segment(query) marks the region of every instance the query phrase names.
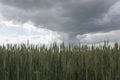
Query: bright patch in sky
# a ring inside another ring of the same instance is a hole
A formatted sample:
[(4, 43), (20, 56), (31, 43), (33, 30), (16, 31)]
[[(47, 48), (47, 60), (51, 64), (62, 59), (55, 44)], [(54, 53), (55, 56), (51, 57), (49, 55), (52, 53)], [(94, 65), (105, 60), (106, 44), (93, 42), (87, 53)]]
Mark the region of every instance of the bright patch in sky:
[(75, 37), (81, 41), (79, 42), (85, 43), (89, 43), (87, 44), (92, 43), (100, 43), (105, 41), (114, 42), (120, 42), (120, 36), (119, 38), (120, 30), (113, 30), (115, 31), (106, 32), (92, 33), (87, 33), (82, 35), (78, 35)]
[(47, 45), (54, 42), (60, 43), (62, 42), (61, 37), (60, 35), (55, 32), (45, 29), (40, 28), (36, 28), (31, 22), (23, 23), (25, 24), (16, 24), (10, 21), (1, 21), (0, 24), (0, 34), (1, 32), (0, 37), (0, 44), (13, 43), (11, 44), (16, 43), (25, 43), (29, 40), (30, 43), (33, 44), (45, 44)]

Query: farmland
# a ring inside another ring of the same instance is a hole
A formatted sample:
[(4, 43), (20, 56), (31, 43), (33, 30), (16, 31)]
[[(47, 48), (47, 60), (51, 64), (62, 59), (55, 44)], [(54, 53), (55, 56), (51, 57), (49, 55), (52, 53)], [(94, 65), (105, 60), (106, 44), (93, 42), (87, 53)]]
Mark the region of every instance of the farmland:
[(44, 45), (40, 47), (32, 45), (20, 44), (22, 45), (13, 45), (9, 44), (5, 46), (4, 45), (0, 46), (0, 80), (120, 80), (120, 48), (118, 43), (115, 43), (113, 48), (112, 46), (107, 43), (104, 43), (104, 45), (95, 47), (94, 45), (90, 46), (84, 45), (72, 45), (72, 44), (65, 46), (64, 43), (58, 45), (55, 43), (54, 43), (48, 48)]

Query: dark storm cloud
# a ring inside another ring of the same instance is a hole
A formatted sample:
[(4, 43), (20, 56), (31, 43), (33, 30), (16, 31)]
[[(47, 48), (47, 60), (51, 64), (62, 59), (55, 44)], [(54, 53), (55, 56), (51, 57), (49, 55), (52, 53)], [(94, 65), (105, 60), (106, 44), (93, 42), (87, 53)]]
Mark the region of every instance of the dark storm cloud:
[(36, 9), (45, 8), (49, 8), (56, 5), (56, 2), (57, 4), (59, 0), (51, 0), (53, 1), (45, 0), (0, 0), (2, 3), (12, 6), (18, 7), (24, 9)]
[[(117, 0), (0, 0), (1, 6), (3, 7), (1, 11), (2, 15), (8, 19), (9, 20), (11, 20), (23, 23), (28, 21), (32, 21), (34, 25), (35, 25), (38, 27), (43, 26), (43, 28), (46, 28), (54, 31), (65, 32), (71, 35), (70, 37), (72, 37), (72, 35), (82, 34), (86, 33), (97, 32), (103, 31), (102, 32), (113, 30), (120, 29), (118, 23), (116, 25), (116, 18), (114, 21), (113, 19), (111, 23), (99, 24), (97, 24), (97, 20), (101, 19), (102, 21), (101, 17), (104, 17), (104, 14), (107, 13), (111, 6), (112, 6), (119, 1)], [(120, 20), (117, 20), (117, 22), (119, 22)], [(119, 17), (120, 16), (116, 17), (119, 18)]]

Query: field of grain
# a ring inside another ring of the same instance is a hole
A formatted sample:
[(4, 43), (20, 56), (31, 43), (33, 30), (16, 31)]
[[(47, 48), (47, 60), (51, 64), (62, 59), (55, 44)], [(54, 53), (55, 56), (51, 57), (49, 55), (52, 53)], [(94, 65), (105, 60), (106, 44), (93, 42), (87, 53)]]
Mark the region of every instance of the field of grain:
[(19, 45), (12, 45), (8, 44), (7, 46), (2, 45), (1, 47), (0, 45), (0, 80), (120, 80), (120, 48), (117, 42), (116, 44), (115, 42), (114, 47), (112, 47), (106, 43), (102, 46), (95, 47), (94, 45), (90, 47), (86, 45), (81, 45), (79, 46), (75, 45), (71, 45), (65, 46), (64, 43), (58, 46), (58, 45), (54, 43), (48, 48), (47, 49), (44, 45), (40, 47), (32, 45), (27, 45), (23, 44)]

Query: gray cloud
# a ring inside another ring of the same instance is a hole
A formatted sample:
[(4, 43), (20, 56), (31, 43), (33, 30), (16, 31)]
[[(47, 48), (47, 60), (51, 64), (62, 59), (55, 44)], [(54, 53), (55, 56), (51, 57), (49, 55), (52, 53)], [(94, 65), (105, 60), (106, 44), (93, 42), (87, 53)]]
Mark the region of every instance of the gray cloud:
[[(109, 31), (113, 30), (120, 29), (118, 21), (119, 23), (120, 19), (120, 15), (114, 15), (115, 16), (111, 18), (111, 21), (106, 22), (105, 20), (104, 22), (105, 15), (109, 14), (109, 12), (110, 8), (116, 4), (120, 0), (51, 0), (53, 1), (47, 0), (0, 0), (0, 12), (2, 15), (3, 16), (9, 20), (14, 20), (12, 21), (23, 23), (29, 21), (34, 22), (32, 23), (38, 27), (39, 27), (42, 25), (43, 27), (51, 30), (61, 32), (65, 32), (71, 35), (72, 39), (74, 35), (87, 33), (98, 32), (102, 32)], [(107, 16), (109, 17), (114, 16), (112, 15)], [(101, 21), (102, 23), (99, 22)]]
[[(56, 5), (59, 4), (59, 0), (52, 0), (52, 1), (49, 1), (49, 0), (0, 0), (2, 4), (2, 3), (7, 5), (10, 5), (10, 6), (15, 6), (15, 7), (18, 7), (23, 9), (26, 9), (26, 10), (31, 10), (31, 9), (42, 9), (43, 8), (45, 9), (45, 8), (50, 8), (50, 7), (56, 6)], [(56, 3), (58, 3), (56, 4)]]

